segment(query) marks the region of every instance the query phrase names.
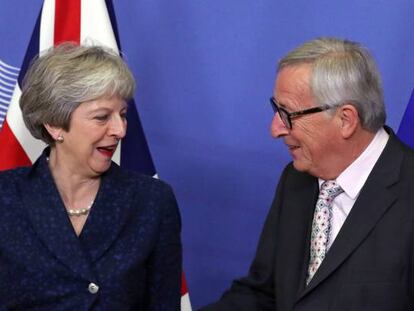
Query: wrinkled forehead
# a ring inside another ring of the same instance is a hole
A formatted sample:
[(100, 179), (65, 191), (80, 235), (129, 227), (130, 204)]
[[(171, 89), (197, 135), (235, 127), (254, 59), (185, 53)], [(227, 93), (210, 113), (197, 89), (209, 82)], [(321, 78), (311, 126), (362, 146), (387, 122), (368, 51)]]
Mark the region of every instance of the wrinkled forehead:
[(295, 65), (287, 66), (281, 69), (277, 75), (273, 91), (273, 97), (277, 99), (277, 101), (286, 104), (289, 99), (298, 100), (305, 97), (312, 97), (311, 86), (311, 73), (312, 69), (309, 64), (303, 64), (299, 65)]

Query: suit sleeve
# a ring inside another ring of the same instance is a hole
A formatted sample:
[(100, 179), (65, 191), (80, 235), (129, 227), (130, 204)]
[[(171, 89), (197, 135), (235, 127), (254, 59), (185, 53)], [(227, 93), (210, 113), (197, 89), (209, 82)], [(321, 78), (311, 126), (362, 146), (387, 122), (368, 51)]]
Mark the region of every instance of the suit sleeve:
[(199, 310), (206, 311), (228, 311), (237, 310), (237, 311), (276, 310), (275, 283), (275, 274), (276, 242), (276, 231), (279, 211), (282, 204), (284, 181), (287, 170), (286, 168), (277, 187), (275, 198), (264, 225), (254, 259), (250, 267), (248, 275), (245, 277), (234, 281), (230, 289), (225, 292), (219, 301), (202, 308)]
[(148, 291), (146, 310), (157, 311), (169, 311), (180, 310), (181, 288), (182, 256), (181, 233), (181, 221), (177, 204), (175, 197), (170, 187), (164, 184), (164, 190), (161, 196), (160, 208), (161, 216), (158, 242), (149, 260), (148, 267), (147, 287)]

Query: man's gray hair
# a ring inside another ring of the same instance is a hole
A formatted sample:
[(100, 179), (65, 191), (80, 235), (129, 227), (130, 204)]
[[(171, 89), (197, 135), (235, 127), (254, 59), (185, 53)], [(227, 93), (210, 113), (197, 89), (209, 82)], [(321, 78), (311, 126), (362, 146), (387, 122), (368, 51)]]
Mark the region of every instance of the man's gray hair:
[(303, 64), (310, 64), (312, 68), (310, 86), (316, 102), (320, 105), (338, 106), (346, 103), (350, 103), (357, 109), (362, 127), (372, 132), (375, 132), (384, 125), (386, 117), (381, 80), (375, 61), (366, 48), (355, 42), (334, 38), (320, 38), (307, 42), (290, 52), (278, 62), (278, 72), (288, 66), (293, 66)]
[(34, 137), (42, 140), (48, 144), (54, 145), (54, 141), (45, 128), (44, 124), (60, 127), (67, 131), (69, 130), (72, 113), (81, 103), (105, 97), (118, 96), (126, 101), (132, 98), (135, 90), (135, 82), (132, 74), (120, 56), (110, 49), (97, 46), (79, 46), (72, 43), (64, 43), (47, 51), (36, 58), (32, 62), (23, 82), (20, 100), (20, 106), (25, 124)]

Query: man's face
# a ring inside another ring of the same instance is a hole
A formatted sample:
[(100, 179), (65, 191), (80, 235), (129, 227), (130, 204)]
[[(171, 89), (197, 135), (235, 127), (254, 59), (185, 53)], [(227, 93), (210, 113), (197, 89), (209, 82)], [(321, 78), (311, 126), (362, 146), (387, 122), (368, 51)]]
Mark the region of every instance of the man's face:
[[(281, 120), (279, 114), (275, 114), (271, 126), (271, 135), (275, 138), (282, 137), (293, 159), (293, 165), (297, 170), (310, 173), (311, 175), (325, 179), (336, 178), (336, 176), (332, 176), (336, 171), (335, 167), (341, 154), (338, 144), (340, 141), (339, 120), (334, 116), (327, 115), (327, 112), (318, 112), (297, 117), (292, 119), (292, 129), (287, 128)], [(273, 95), (279, 106), (291, 113), (297, 111), (315, 107), (318, 106), (313, 97), (310, 87), (311, 66), (306, 64), (284, 67), (279, 73), (276, 81)]]

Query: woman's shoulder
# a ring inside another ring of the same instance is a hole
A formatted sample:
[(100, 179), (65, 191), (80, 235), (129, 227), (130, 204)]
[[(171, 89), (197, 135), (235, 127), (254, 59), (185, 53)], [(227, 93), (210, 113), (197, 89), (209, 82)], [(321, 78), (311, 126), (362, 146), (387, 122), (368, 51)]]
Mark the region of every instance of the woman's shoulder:
[(24, 178), (30, 170), (30, 167), (20, 167), (16, 168), (2, 171), (0, 171), (0, 183), (4, 183), (2, 182), (9, 183), (14, 182), (20, 180)]
[(16, 193), (16, 190), (22, 182), (26, 179), (28, 174), (30, 170), (30, 167), (18, 167), (20, 168), (9, 169), (11, 170), (0, 171), (0, 192), (2, 196), (6, 196), (11, 195)]
[(119, 182), (124, 184), (128, 187), (132, 187), (145, 190), (145, 191), (158, 192), (172, 192), (171, 186), (166, 182), (160, 179), (156, 175), (152, 176), (125, 169), (113, 165), (111, 168), (111, 172), (108, 177), (111, 177), (115, 179)]
[(121, 168), (117, 165), (112, 165), (110, 169), (104, 177), (102, 181), (102, 192), (113, 197), (119, 196), (123, 200), (131, 203), (130, 205), (135, 207), (139, 206), (142, 208), (136, 208), (135, 210), (153, 215), (157, 215), (156, 219), (161, 216), (174, 219), (174, 222), (180, 223), (180, 219), (177, 201), (172, 188), (169, 184), (155, 177), (128, 170)]

